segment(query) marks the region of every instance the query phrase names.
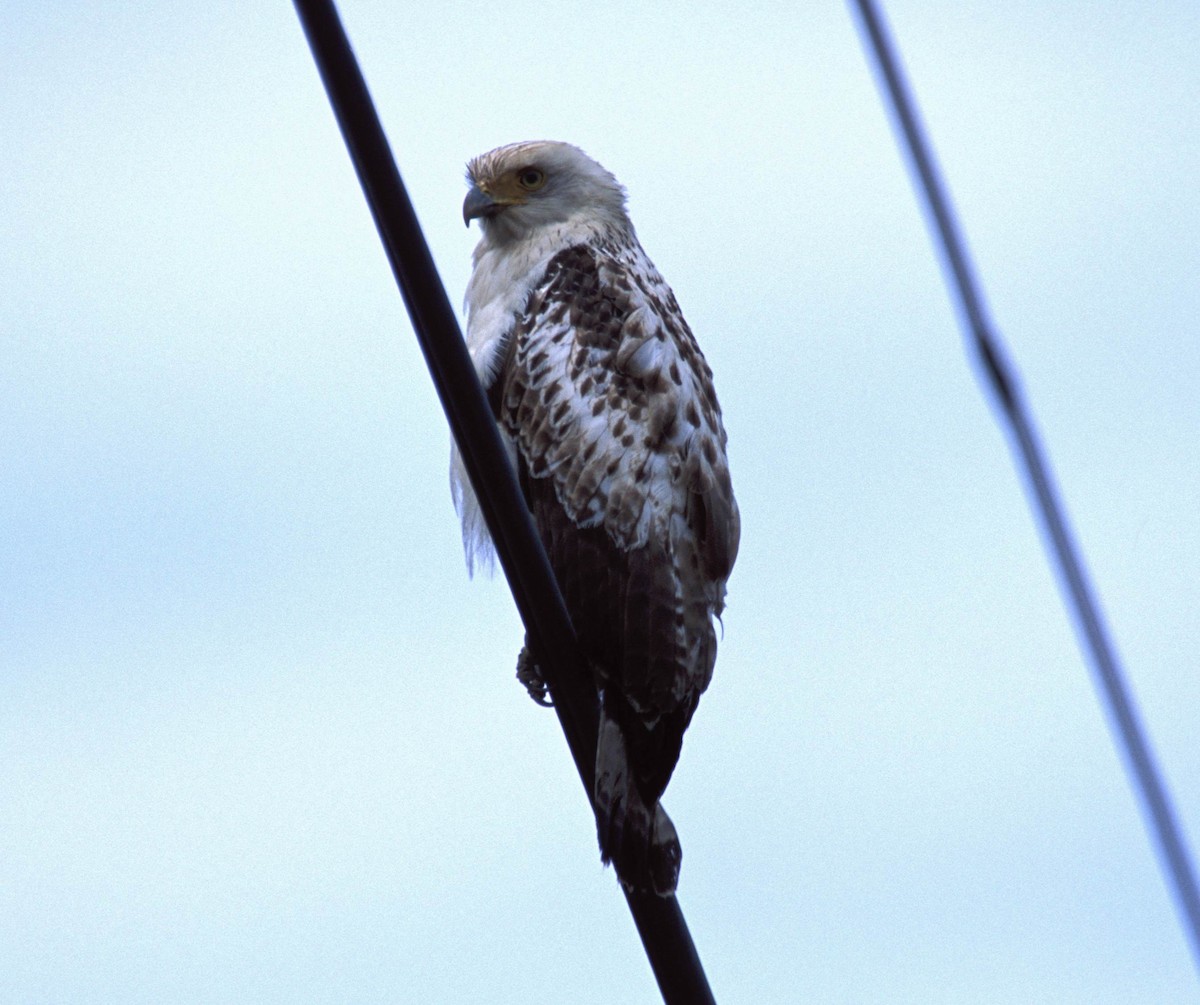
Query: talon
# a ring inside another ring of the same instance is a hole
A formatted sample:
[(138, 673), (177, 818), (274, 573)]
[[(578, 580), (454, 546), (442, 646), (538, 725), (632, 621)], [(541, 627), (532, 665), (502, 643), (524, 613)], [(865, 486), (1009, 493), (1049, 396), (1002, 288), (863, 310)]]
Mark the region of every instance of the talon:
[(544, 707), (553, 707), (553, 702), (549, 695), (549, 691), (537, 663), (533, 659), (527, 647), (523, 647), (518, 657), (516, 673), (517, 679), (526, 689), (532, 699), (538, 704)]

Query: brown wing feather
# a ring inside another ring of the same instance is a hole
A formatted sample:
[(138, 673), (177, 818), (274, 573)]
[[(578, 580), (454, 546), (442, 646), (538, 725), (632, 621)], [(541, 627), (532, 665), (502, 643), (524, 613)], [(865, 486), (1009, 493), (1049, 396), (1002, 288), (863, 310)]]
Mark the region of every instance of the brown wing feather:
[(553, 258), (513, 332), (499, 396), (498, 419), (517, 445), (523, 486), (566, 603), (609, 710), (625, 735), (638, 784), (650, 806), (662, 793), (678, 758), (682, 735), (711, 676), (717, 646), (711, 618), (723, 608), (724, 584), (736, 554), (739, 522), (724, 456), (725, 437), (709, 371), (669, 289), (637, 249), (575, 246)]

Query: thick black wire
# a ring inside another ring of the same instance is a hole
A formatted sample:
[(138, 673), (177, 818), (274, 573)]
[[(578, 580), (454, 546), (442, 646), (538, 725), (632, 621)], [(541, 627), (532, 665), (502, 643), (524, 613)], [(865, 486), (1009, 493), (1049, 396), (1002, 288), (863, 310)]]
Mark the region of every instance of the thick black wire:
[[(575, 635), (550, 566), (523, 499), (442, 284), (335, 7), (329, 0), (294, 0), (298, 14), (401, 292), (452, 432), (460, 450), (528, 634), (528, 641), (550, 686), (555, 708), (590, 802), (593, 785), (598, 713), (594, 693), (580, 672)], [(677, 899), (626, 891), (626, 898), (664, 1000), (669, 1005), (703, 1005), (715, 1002)]]
[(1194, 871), (1166, 789), (1141, 726), (1101, 614), (1070, 530), (1030, 415), (988, 319), (966, 248), (892, 45), (872, 0), (855, 0), (865, 32), (933, 222), (947, 268), (951, 294), (955, 298), (969, 336), (1016, 443), (1036, 503), (1035, 512), (1040, 519), (1086, 654), (1097, 678), (1166, 867), (1196, 962), (1200, 967), (1200, 900)]

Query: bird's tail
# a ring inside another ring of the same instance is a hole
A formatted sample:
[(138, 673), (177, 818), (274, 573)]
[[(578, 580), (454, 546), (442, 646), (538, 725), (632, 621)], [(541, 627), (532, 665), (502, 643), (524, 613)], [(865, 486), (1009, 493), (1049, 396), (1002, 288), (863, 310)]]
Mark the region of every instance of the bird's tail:
[(632, 889), (667, 896), (675, 892), (682, 856), (681, 847), (673, 825), (659, 802), (649, 807), (639, 790), (629, 764), (626, 741), (616, 721), (609, 716), (602, 703), (597, 750), (595, 786), (595, 807), (602, 862), (613, 864), (623, 885)]

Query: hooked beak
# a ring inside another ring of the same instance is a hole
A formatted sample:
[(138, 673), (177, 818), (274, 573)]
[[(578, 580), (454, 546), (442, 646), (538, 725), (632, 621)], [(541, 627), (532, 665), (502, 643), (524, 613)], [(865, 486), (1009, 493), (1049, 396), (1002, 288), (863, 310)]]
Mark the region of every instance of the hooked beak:
[(469, 227), (471, 220), (480, 217), (491, 217), (500, 212), (504, 207), (476, 185), (472, 187), (463, 201), (463, 214), (464, 224)]

